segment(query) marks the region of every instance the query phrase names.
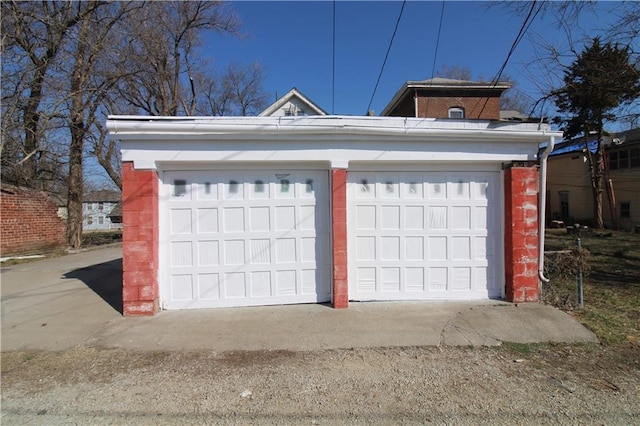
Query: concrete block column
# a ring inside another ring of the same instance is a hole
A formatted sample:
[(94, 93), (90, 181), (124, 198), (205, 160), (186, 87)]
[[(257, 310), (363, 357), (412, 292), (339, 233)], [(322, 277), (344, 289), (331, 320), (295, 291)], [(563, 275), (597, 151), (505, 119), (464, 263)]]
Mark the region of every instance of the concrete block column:
[(504, 171), (505, 195), (505, 244), (504, 248), (505, 260), (505, 291), (507, 300), (514, 302), (534, 302), (539, 300), (538, 261), (539, 248), (538, 233), (538, 169), (536, 165), (530, 166), (513, 165)]
[(154, 315), (158, 310), (159, 286), (158, 282), (159, 250), (159, 223), (158, 200), (159, 180), (155, 170), (135, 170), (132, 162), (124, 162), (122, 169), (123, 247), (123, 314), (127, 316)]
[(333, 275), (332, 304), (334, 308), (348, 308), (347, 249), (347, 204), (346, 181), (347, 172), (345, 168), (334, 168), (331, 172), (331, 191), (332, 201), (331, 205), (332, 209), (331, 217), (332, 227), (332, 245)]

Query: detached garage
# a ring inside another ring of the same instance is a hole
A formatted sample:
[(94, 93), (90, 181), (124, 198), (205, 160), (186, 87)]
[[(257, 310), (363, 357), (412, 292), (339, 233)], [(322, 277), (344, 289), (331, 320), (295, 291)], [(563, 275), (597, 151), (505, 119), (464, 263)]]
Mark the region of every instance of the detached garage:
[(181, 309), (328, 302), (339, 308), (347, 307), (349, 300), (432, 300), (505, 298), (512, 301), (535, 301), (538, 297), (539, 256), (538, 209), (539, 180), (537, 156), (541, 143), (551, 147), (558, 134), (539, 124), (384, 117), (226, 117), (218, 118), (111, 116), (107, 123), (112, 136), (121, 140), (123, 163), (123, 295), (125, 315), (150, 315), (161, 309)]

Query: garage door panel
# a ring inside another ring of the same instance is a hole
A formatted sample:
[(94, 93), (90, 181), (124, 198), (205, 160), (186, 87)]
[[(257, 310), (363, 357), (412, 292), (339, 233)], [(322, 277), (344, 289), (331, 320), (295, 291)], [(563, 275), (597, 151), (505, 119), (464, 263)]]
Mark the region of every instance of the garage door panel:
[(206, 274), (198, 274), (198, 298), (201, 300), (216, 300), (220, 298), (220, 274), (216, 273), (210, 273)]
[(170, 247), (171, 253), (171, 266), (175, 268), (186, 267), (193, 267), (193, 251), (192, 242), (188, 241), (180, 241), (178, 242), (172, 242)]
[(272, 261), (272, 244), (270, 239), (251, 239), (250, 243), (251, 245), (250, 264), (270, 264)]
[(330, 300), (330, 286), (328, 172), (300, 171), (286, 172), (261, 170), (244, 172), (178, 171), (165, 172), (163, 190), (166, 197), (163, 204), (167, 241), (163, 252), (166, 260), (161, 288), (161, 301), (165, 309), (317, 302)]
[(251, 280), (251, 297), (269, 297), (273, 295), (272, 292), (271, 271), (253, 271), (250, 278)]
[(218, 266), (220, 263), (220, 242), (216, 240), (210, 241), (200, 241), (197, 243), (198, 257), (198, 266), (204, 267), (211, 266)]
[(192, 213), (191, 209), (182, 209), (178, 208), (176, 209), (172, 209), (170, 213), (170, 230), (171, 234), (192, 234)]
[(355, 277), (355, 284), (350, 286), (350, 298), (357, 300), (376, 300), (485, 298), (491, 296), (500, 296), (500, 286), (496, 283), (495, 242), (499, 237), (498, 172), (435, 172), (429, 173), (355, 172), (348, 175), (349, 225), (349, 252), (355, 254), (350, 259), (350, 275)]
[(197, 211), (197, 232), (201, 234), (204, 233), (215, 233), (219, 231), (218, 216), (218, 208), (198, 208)]

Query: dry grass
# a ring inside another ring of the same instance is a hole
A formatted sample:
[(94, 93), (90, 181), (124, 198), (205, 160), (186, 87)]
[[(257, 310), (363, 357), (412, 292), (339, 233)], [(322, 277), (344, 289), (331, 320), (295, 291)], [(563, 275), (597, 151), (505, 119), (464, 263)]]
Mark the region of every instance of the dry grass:
[(607, 345), (619, 345), (640, 348), (640, 235), (610, 231), (581, 234), (582, 247), (589, 253), (582, 258), (588, 273), (584, 278), (584, 308), (577, 309), (577, 299), (575, 267), (580, 262), (576, 261), (576, 236), (567, 234), (565, 230), (548, 230), (545, 246), (545, 251), (573, 250), (571, 253), (550, 255), (546, 257), (548, 265), (547, 271), (552, 281), (543, 287), (542, 296), (544, 301), (569, 311), (586, 326), (596, 333), (602, 342)]

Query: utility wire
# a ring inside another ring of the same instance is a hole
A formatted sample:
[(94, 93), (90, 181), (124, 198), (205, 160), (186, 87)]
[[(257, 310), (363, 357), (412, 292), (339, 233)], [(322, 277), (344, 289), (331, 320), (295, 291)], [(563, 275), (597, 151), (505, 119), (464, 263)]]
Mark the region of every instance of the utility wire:
[(495, 77), (493, 81), (493, 86), (497, 85), (498, 82), (507, 65), (510, 58), (514, 52), (516, 48), (526, 33), (540, 11), (541, 7), (540, 6), (532, 18), (532, 15), (534, 10), (537, 2), (536, 0), (533, 0), (531, 7), (509, 51), (506, 58)]
[[(492, 88), (496, 87), (508, 63), (510, 58), (515, 51), (516, 48), (524, 36), (542, 8), (541, 4), (535, 13), (533, 13), (536, 7), (537, 1), (533, 0), (529, 11), (515, 39), (502, 65), (499, 69), (496, 75), (492, 81)], [(488, 102), (489, 98), (487, 97), (481, 110), (478, 116), (479, 118), (484, 110)]]
[[(445, 0), (443, 0), (442, 3), (439, 25), (436, 42), (433, 62), (432, 66), (431, 79), (433, 80), (435, 72), (436, 63), (439, 44), (442, 27), (443, 19), (445, 4)], [(428, 112), (429, 102), (430, 96), (427, 97), (425, 116), (428, 117)], [(415, 112), (417, 116), (417, 111), (415, 111)]]
[(382, 75), (394, 40), (407, 0), (404, 0), (401, 7), (399, 15), (397, 19), (393, 33), (391, 37), (389, 45), (382, 65), (377, 81), (367, 108), (367, 114), (370, 109), (373, 100), (379, 84)]

